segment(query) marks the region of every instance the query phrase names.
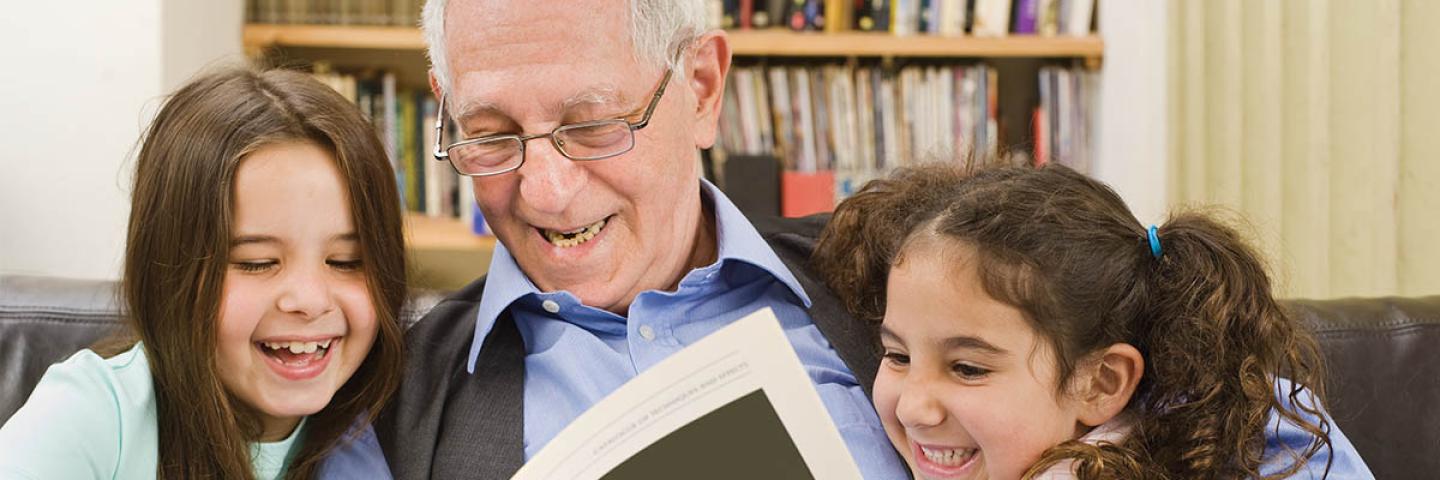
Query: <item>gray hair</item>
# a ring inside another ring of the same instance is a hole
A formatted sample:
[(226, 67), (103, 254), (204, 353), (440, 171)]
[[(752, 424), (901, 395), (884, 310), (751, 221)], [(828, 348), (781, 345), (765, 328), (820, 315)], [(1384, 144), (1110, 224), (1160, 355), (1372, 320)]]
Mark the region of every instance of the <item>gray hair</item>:
[[(636, 60), (643, 64), (669, 67), (675, 70), (673, 76), (683, 78), (681, 62), (671, 55), (674, 50), (706, 31), (706, 14), (703, 0), (628, 0), (629, 5), (630, 31)], [(427, 0), (423, 9), (421, 21), (432, 69), (443, 92), (450, 92), (452, 84), (444, 41), (445, 24), (444, 19), (447, 0)]]

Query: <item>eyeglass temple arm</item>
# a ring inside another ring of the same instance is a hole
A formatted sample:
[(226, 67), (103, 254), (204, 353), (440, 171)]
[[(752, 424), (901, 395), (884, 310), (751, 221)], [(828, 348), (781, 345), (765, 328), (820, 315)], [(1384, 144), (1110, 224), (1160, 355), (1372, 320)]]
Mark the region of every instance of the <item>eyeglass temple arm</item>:
[(673, 73), (673, 69), (667, 69), (659, 87), (649, 103), (640, 122), (638, 122), (632, 125), (632, 130), (638, 130), (643, 128), (648, 125), (654, 110), (657, 108), (659, 101), (668, 86), (669, 81)]
[(435, 119), (435, 142), (433, 152), (434, 160), (444, 161), (448, 161), (448, 152), (442, 149), (443, 141), (442, 137), (444, 124), (446, 99), (443, 93), (439, 99), (436, 118)]

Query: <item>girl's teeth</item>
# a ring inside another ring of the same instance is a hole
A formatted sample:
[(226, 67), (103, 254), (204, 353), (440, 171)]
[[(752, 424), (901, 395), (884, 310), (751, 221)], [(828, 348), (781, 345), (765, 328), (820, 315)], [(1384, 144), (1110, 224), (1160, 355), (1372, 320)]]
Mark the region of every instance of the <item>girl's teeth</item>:
[(932, 449), (921, 446), (922, 452), (930, 462), (943, 466), (957, 466), (962, 465), (975, 453), (975, 449)]
[(271, 350), (289, 350), (291, 354), (313, 353), (320, 349), (329, 347), (332, 339), (327, 339), (323, 341), (299, 342), (262, 342), (265, 347)]

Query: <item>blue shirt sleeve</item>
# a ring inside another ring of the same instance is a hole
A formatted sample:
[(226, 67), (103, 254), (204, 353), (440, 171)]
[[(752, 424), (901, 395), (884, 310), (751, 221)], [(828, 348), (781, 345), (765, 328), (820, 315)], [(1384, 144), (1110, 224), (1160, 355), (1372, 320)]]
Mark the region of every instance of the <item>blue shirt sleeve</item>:
[[(1330, 449), (1323, 447), (1312, 456), (1301, 469), (1289, 477), (1293, 479), (1319, 479), (1342, 480), (1375, 478), (1355, 448), (1319, 402), (1308, 389), (1302, 388), (1296, 399), (1308, 406), (1314, 406), (1323, 415), (1329, 426)], [(1264, 456), (1267, 460), (1261, 467), (1260, 474), (1269, 476), (1285, 470), (1293, 463), (1292, 452), (1299, 453), (1305, 451), (1315, 438), (1292, 421), (1280, 416), (1278, 412), (1271, 412), (1266, 431), (1266, 445)], [(1287, 379), (1276, 379), (1276, 394), (1284, 408), (1299, 414), (1309, 424), (1317, 423), (1315, 417), (1295, 407), (1291, 402), (1288, 393), (1292, 384)]]
[(328, 454), (319, 471), (319, 479), (354, 479), (361, 478), (381, 480), (387, 480), (392, 478), (386, 459), (371, 426), (365, 426), (358, 436), (348, 441), (343, 441)]

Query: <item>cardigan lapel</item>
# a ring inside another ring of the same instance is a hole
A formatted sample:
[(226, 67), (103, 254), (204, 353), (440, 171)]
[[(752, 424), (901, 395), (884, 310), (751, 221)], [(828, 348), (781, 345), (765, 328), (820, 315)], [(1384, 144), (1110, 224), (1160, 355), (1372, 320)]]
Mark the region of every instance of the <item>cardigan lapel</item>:
[(456, 387), (445, 400), (446, 406), (435, 454), (435, 462), (431, 478), (509, 478), (524, 464), (523, 437), (523, 393), (525, 373), (525, 347), (512, 316), (507, 312), (499, 316), (494, 329), (486, 340), (476, 363), (475, 374), (468, 374), (463, 367), (454, 371)]

